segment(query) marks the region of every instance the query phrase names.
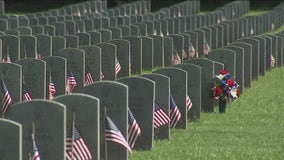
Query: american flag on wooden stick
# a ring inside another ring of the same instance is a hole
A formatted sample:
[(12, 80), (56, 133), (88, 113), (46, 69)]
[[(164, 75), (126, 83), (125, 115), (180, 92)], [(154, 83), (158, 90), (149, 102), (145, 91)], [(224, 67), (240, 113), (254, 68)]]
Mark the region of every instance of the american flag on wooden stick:
[(23, 82), (22, 87), (22, 97), (23, 101), (28, 101), (32, 100), (31, 94), (30, 93), (27, 88), (27, 87)]
[(275, 59), (271, 53), (270, 60), (270, 66), (272, 69), (275, 65), (275, 61), (276, 63)]
[(128, 111), (128, 142), (131, 148), (133, 148), (138, 138), (141, 134), (141, 130), (135, 118), (134, 117), (133, 113), (132, 113), (129, 108)]
[(204, 55), (208, 55), (208, 54), (211, 50), (210, 46), (209, 45), (205, 39), (204, 41), (204, 46), (203, 51)]
[(175, 127), (180, 119), (181, 118), (181, 114), (171, 94), (170, 97), (170, 117), (171, 121), (170, 122), (170, 126), (171, 128), (175, 128)]
[(100, 71), (100, 76), (101, 80), (104, 79), (104, 75), (102, 71)]
[(121, 145), (127, 149), (127, 150), (131, 152), (131, 148), (126, 140), (120, 131), (111, 119), (107, 116), (105, 118), (105, 137), (106, 141), (109, 141), (117, 143)]
[(182, 51), (182, 58), (184, 59), (188, 57), (188, 56), (184, 49)]
[(11, 59), (9, 55), (8, 55), (5, 61), (5, 58), (2, 59), (2, 62), (9, 63), (11, 63)]
[(115, 75), (117, 76), (121, 70), (121, 66), (116, 56), (115, 61)]
[(169, 116), (164, 112), (162, 108), (159, 104), (159, 103), (155, 101), (154, 117), (154, 128), (158, 128), (162, 126), (163, 125), (170, 123), (170, 121), (171, 121)]
[(33, 149), (33, 153), (31, 158), (33, 159), (31, 160), (41, 160), (39, 151), (36, 144), (35, 137), (34, 133), (31, 135), (32, 139)]
[(73, 92), (73, 90), (77, 85), (76, 79), (75, 78), (71, 70), (69, 69), (67, 76), (67, 85), (66, 90), (67, 94), (69, 94)]
[(192, 105), (192, 102), (188, 94), (186, 97), (186, 106), (187, 112), (191, 109)]
[(72, 125), (67, 133), (66, 142), (66, 159), (69, 160), (92, 160), (92, 156), (88, 147), (77, 127), (78, 126), (74, 125), (74, 129)]
[(177, 52), (174, 52), (172, 55), (172, 65), (182, 64), (181, 63), (181, 59)]
[(254, 35), (254, 29), (252, 28), (251, 27), (250, 32), (251, 36)]
[(3, 78), (1, 76), (1, 96), (2, 100), (1, 98), (2, 110), (2, 114), (4, 115), (12, 103), (12, 99), (8, 89), (5, 83)]
[(191, 58), (195, 56), (196, 52), (196, 51), (192, 43), (189, 43), (189, 55)]
[(54, 99), (56, 92), (56, 87), (54, 81), (53, 82), (52, 78), (50, 78), (49, 89), (49, 98), (50, 100)]
[(11, 59), (9, 55), (7, 55), (7, 60), (6, 61), (7, 63), (11, 63)]
[(90, 69), (88, 65), (86, 67), (85, 80), (85, 84), (88, 85), (94, 83), (94, 80)]

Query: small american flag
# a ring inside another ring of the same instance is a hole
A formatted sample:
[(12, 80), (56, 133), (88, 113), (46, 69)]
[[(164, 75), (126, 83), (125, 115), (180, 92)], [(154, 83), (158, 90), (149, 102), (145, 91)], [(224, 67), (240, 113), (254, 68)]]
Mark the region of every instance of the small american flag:
[(254, 33), (254, 29), (252, 27), (250, 30), (250, 34), (253, 35)]
[(36, 59), (41, 59), (42, 57), (40, 52), (40, 48), (37, 48), (36, 58), (35, 56)]
[(186, 97), (186, 106), (187, 112), (191, 109), (192, 105), (192, 102), (188, 94)]
[(11, 59), (9, 55), (8, 54), (6, 62), (9, 63), (11, 63)]
[(2, 62), (11, 63), (11, 59), (9, 55), (7, 55), (6, 61), (3, 57)]
[(218, 17), (217, 22), (219, 24), (221, 22), (219, 18)]
[(66, 90), (67, 94), (68, 94), (72, 93), (73, 89), (77, 86), (77, 83), (75, 78), (71, 70), (70, 69), (67, 75), (67, 85)]
[(156, 29), (155, 31), (154, 29), (153, 35), (157, 35)]
[(88, 65), (86, 68), (85, 79), (85, 84), (88, 85), (94, 83), (94, 80), (90, 69)]
[(77, 16), (81, 17), (81, 15), (80, 11), (77, 11)]
[(190, 43), (189, 46), (189, 55), (190, 57), (194, 57), (196, 53), (195, 49), (192, 43)]
[(170, 117), (171, 121), (170, 122), (170, 126), (171, 128), (175, 128), (175, 127), (180, 119), (181, 118), (181, 114), (171, 94), (170, 97)]
[(50, 100), (54, 99), (56, 92), (56, 87), (54, 82), (51, 78), (50, 80), (49, 87), (49, 98)]
[(271, 31), (274, 31), (275, 30), (275, 26), (272, 22), (271, 27)]
[(115, 61), (115, 73), (116, 77), (121, 70), (121, 66), (116, 56)]
[(208, 55), (208, 54), (211, 50), (210, 46), (209, 45), (205, 39), (204, 41), (204, 47), (203, 51), (204, 55)]
[(22, 97), (23, 101), (28, 101), (32, 100), (30, 92), (28, 90), (26, 85), (24, 84), (22, 84), (22, 94), (23, 96)]
[[(71, 126), (67, 134), (66, 141), (66, 159), (69, 160), (91, 160), (92, 158), (92, 156), (88, 147), (80, 133), (76, 125), (75, 125), (73, 131), (73, 126)], [(74, 136), (74, 140), (73, 138)]]
[(168, 123), (170, 123), (170, 121), (171, 121), (169, 116), (166, 114), (158, 103), (158, 102), (155, 101), (154, 119), (154, 128), (159, 128), (159, 127)]
[(37, 53), (35, 58), (37, 59), (41, 59), (42, 58), (40, 53)]
[(2, 101), (1, 99), (2, 109), (2, 114), (4, 115), (9, 107), (12, 103), (12, 99), (8, 89), (7, 88), (6, 84), (5, 83), (3, 78), (1, 76), (1, 92), (2, 96), (1, 94)]
[(223, 15), (222, 17), (222, 22), (225, 21), (226, 21), (226, 19)]
[(182, 16), (180, 10), (178, 13), (178, 17), (181, 17)]
[(178, 56), (178, 52), (177, 54), (176, 52), (172, 54), (172, 65), (182, 64), (181, 63), (181, 59), (179, 55)]
[(131, 148), (133, 148), (137, 140), (137, 139), (141, 134), (141, 130), (135, 118), (134, 117), (134, 116), (130, 110), (129, 108), (128, 111), (128, 142)]
[(100, 71), (100, 78), (101, 80), (104, 79), (104, 75), (102, 71)]
[(272, 69), (275, 65), (275, 59), (271, 53), (270, 60), (270, 66)]
[(35, 141), (35, 135), (33, 134), (31, 134), (33, 146), (33, 149), (32, 160), (40, 160), (41, 158), (40, 159), (40, 154)]
[(106, 141), (109, 141), (117, 143), (121, 145), (131, 152), (131, 149), (128, 143), (125, 138), (124, 138), (122, 134), (114, 123), (110, 118), (106, 116), (105, 127), (105, 135)]
[(182, 53), (182, 57), (183, 59), (188, 57), (187, 54), (183, 48)]

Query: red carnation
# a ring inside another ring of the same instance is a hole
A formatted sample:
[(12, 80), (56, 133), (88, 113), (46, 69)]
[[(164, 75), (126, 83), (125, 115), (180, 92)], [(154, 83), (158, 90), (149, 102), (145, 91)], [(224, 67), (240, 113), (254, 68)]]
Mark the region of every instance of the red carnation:
[(230, 79), (226, 81), (228, 82), (226, 83), (230, 86), (228, 87), (232, 87), (235, 86), (235, 81), (231, 79)]
[(237, 89), (236, 92), (237, 92), (237, 96), (240, 97), (240, 93), (241, 94), (239, 89)]
[(228, 74), (230, 73), (226, 70), (222, 70), (218, 73), (224, 75)]
[(217, 86), (214, 90), (214, 97), (217, 97), (223, 93), (223, 89), (222, 88)]

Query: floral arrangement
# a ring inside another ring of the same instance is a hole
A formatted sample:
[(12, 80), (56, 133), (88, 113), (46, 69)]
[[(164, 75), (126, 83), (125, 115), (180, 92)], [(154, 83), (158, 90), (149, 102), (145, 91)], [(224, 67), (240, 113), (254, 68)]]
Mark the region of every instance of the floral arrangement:
[(221, 98), (229, 100), (230, 98), (233, 99), (238, 99), (236, 98), (240, 97), (240, 90), (238, 89), (239, 85), (238, 84), (234, 79), (230, 73), (226, 70), (221, 70), (219, 73), (219, 75), (216, 75), (214, 81), (215, 79), (215, 84), (213, 90), (213, 96), (216, 100), (217, 99)]

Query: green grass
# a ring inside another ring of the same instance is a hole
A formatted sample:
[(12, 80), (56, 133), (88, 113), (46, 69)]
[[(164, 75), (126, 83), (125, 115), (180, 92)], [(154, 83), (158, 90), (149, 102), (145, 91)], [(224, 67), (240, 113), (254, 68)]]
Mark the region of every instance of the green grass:
[(280, 33), (280, 32), (284, 31), (284, 25), (280, 26), (277, 30), (269, 32), (270, 33), (266, 33), (266, 34), (271, 35)]
[(284, 158), (284, 97), (284, 90), (282, 89), (284, 76), (284, 68), (275, 68), (264, 76), (260, 77), (258, 81), (253, 81), (251, 89), (245, 89), (243, 94), (239, 99), (228, 106), (225, 114), (219, 114), (216, 107), (214, 113), (202, 113), (199, 121), (195, 122), (188, 122), (188, 130), (176, 129), (171, 129), (171, 140), (154, 140), (154, 147), (152, 151), (134, 151), (130, 156), (129, 160), (170, 160), (174, 159), (183, 160), (188, 160), (192, 159), (197, 160), (280, 160)]
[(250, 10), (249, 12), (243, 15), (244, 17), (247, 16), (255, 16), (263, 14), (271, 11), (272, 10), (263, 11), (265, 10)]
[[(188, 130), (176, 129), (171, 129), (171, 140), (154, 140), (154, 147), (152, 151), (140, 151), (134, 150), (129, 157), (130, 160), (214, 160), (282, 160), (284, 156), (284, 104), (284, 90), (282, 89), (284, 76), (284, 68), (277, 68), (267, 73), (265, 77), (260, 77), (258, 81), (253, 81), (251, 89), (245, 89), (243, 95), (236, 101), (229, 105), (225, 114), (219, 114), (216, 106), (215, 113), (202, 113), (199, 121), (195, 122), (188, 122)], [(251, 11), (243, 16), (252, 16), (265, 13), (265, 11)], [(267, 34), (275, 34), (284, 30), (284, 25), (277, 30)], [(153, 71), (143, 71), (144, 75)], [(153, 70), (159, 69), (155, 67)]]

